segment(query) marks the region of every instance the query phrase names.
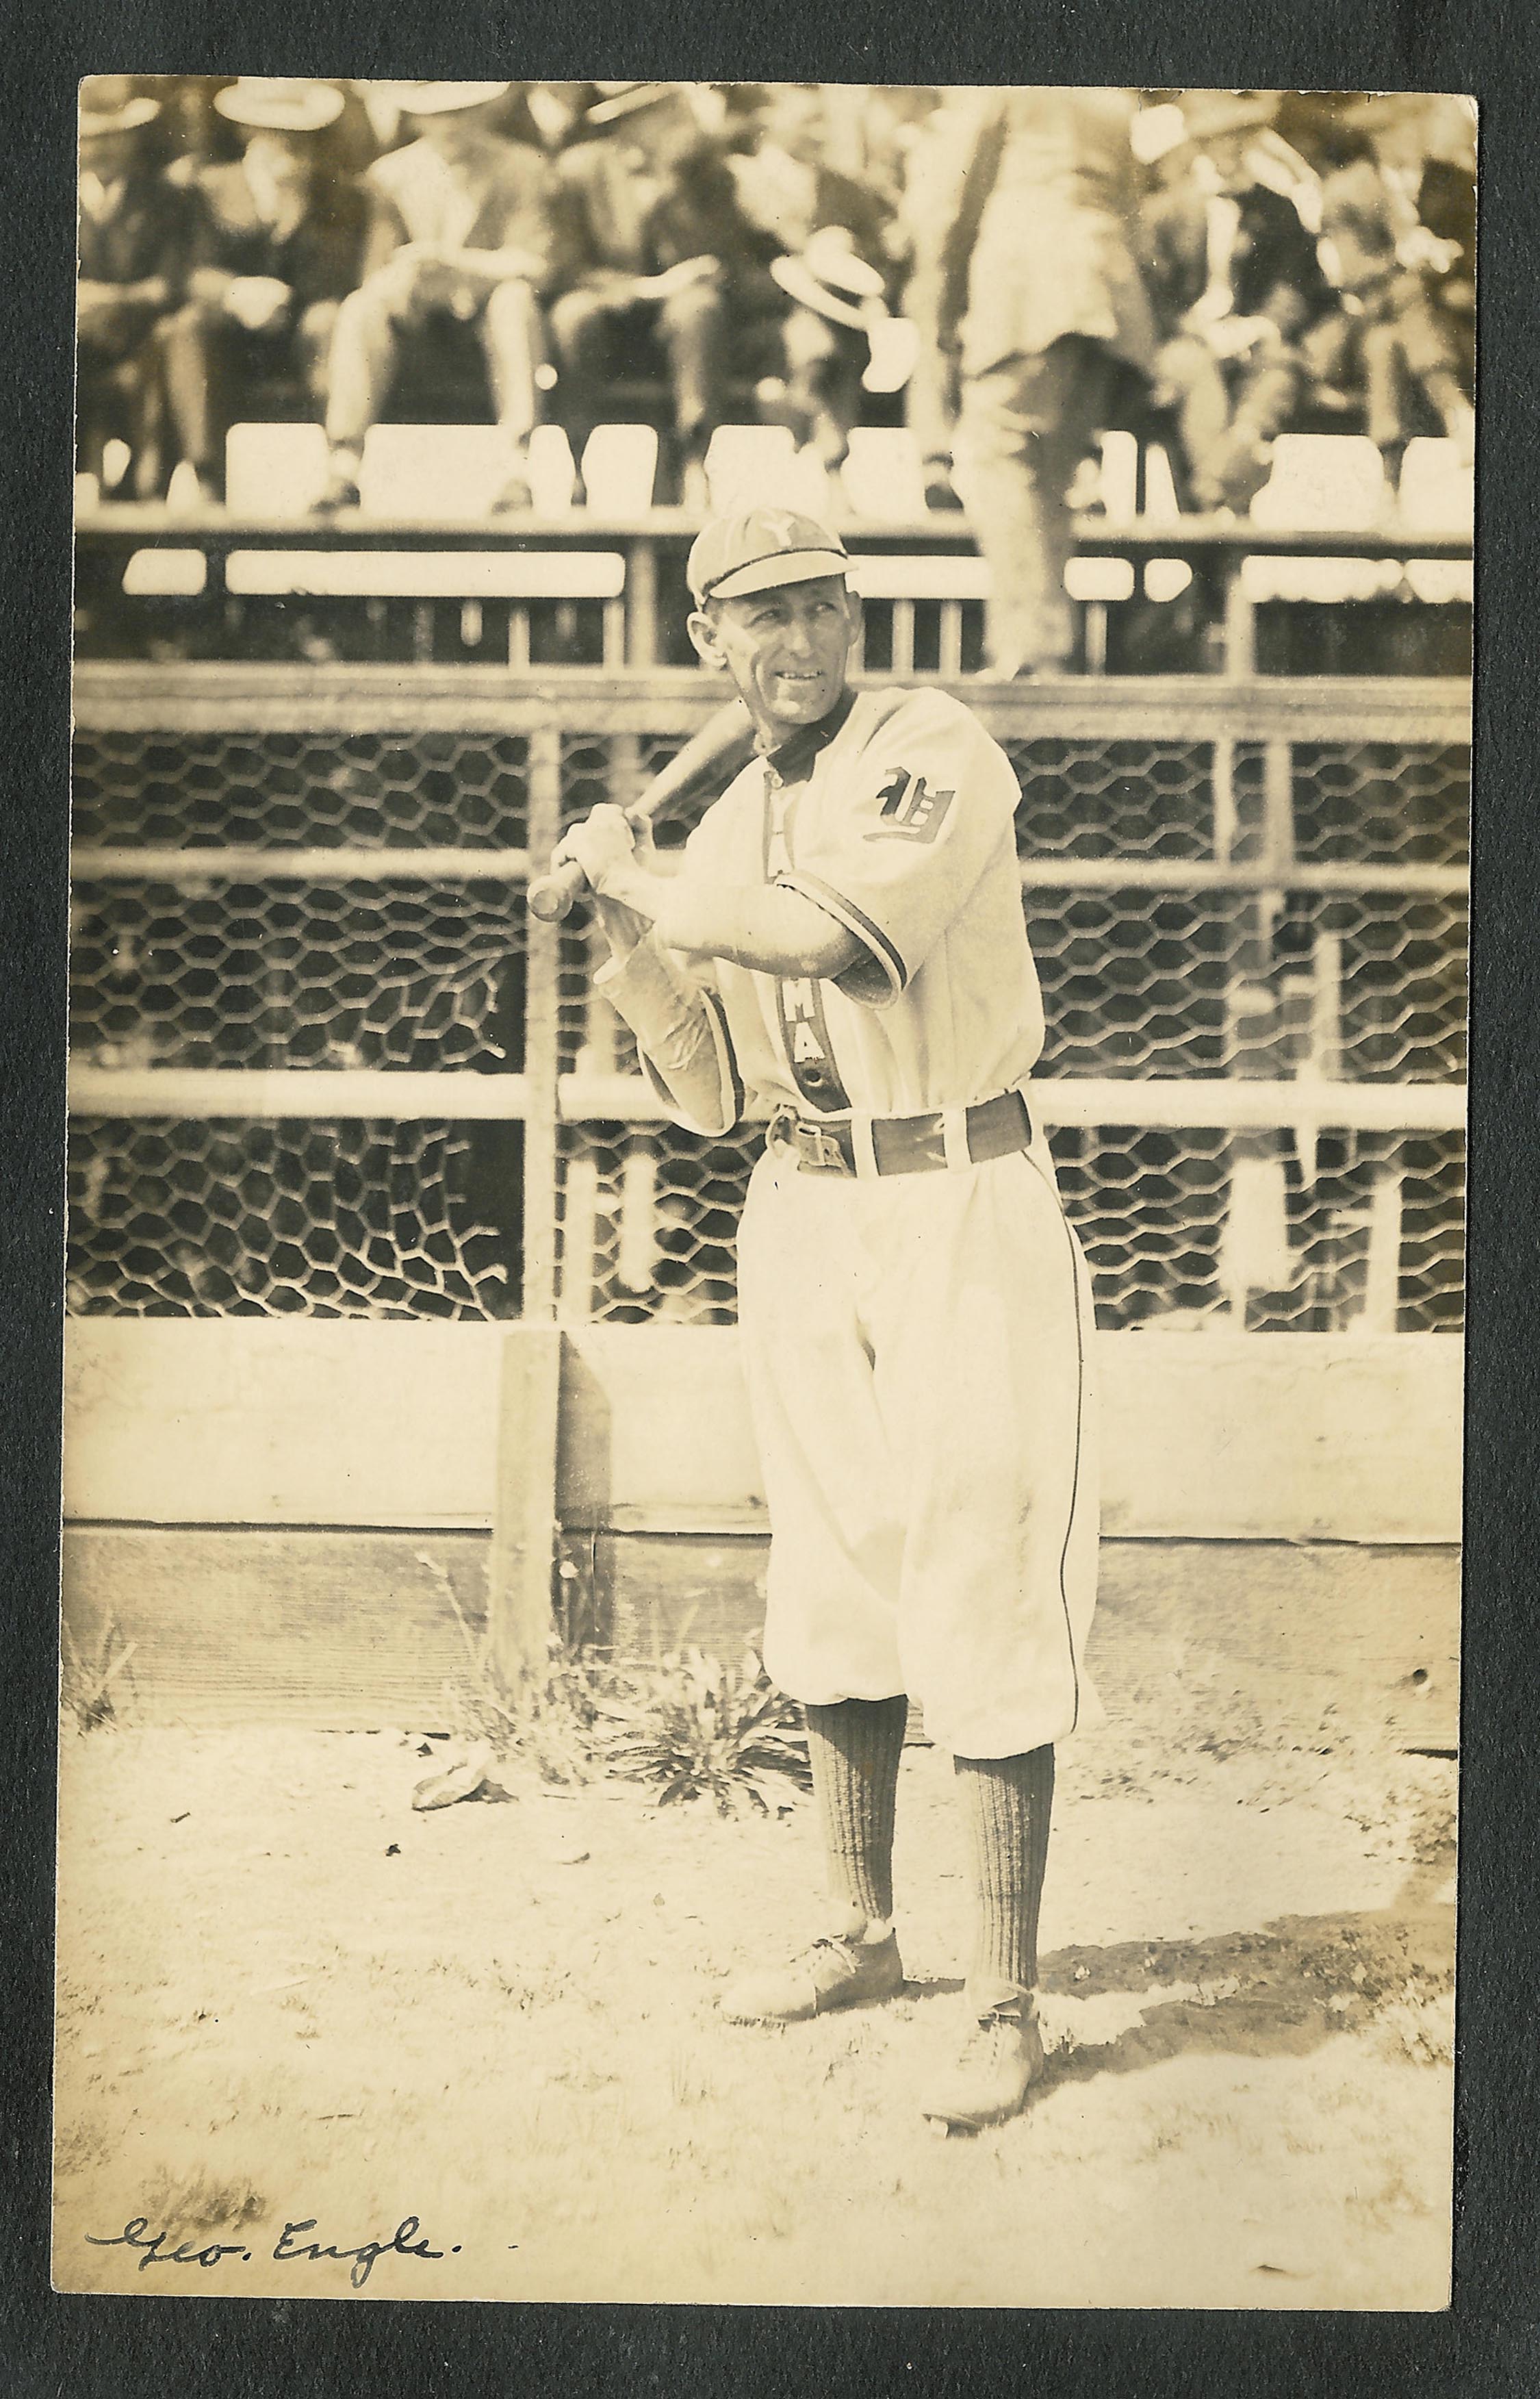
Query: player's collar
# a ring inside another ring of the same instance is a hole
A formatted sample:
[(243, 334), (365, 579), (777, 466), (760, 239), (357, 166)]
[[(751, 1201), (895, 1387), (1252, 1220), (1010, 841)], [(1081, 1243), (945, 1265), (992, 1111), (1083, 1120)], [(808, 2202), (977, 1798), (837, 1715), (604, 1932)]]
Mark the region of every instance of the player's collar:
[(856, 693), (847, 687), (833, 709), (818, 723), (803, 728), (779, 745), (763, 752), (765, 764), (777, 781), (784, 785), (805, 781), (817, 756), (842, 730), (855, 704)]

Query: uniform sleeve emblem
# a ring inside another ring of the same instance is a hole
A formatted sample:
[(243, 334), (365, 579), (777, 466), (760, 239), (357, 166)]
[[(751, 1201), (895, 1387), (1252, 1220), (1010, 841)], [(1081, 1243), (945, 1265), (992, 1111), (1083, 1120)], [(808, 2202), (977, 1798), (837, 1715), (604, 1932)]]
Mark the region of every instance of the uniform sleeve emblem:
[(923, 775), (917, 776), (900, 768), (879, 793), (879, 823), (864, 836), (868, 841), (897, 837), (928, 844), (936, 838), (955, 794), (955, 789), (931, 790)]

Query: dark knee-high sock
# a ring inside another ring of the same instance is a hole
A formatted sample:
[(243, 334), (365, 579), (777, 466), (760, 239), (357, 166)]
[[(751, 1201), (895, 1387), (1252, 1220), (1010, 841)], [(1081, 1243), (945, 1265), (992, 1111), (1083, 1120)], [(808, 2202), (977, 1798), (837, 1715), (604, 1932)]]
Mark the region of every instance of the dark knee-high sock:
[(871, 1921), (885, 1919), (892, 1915), (892, 1852), (897, 1784), (907, 1719), (907, 1699), (899, 1696), (883, 1701), (851, 1700), (805, 1709), (814, 1787), (819, 1805), (832, 1894)]
[(963, 1789), (971, 1841), (977, 1917), (976, 1945), (968, 1990), (981, 2010), (1015, 1995), (1031, 1993), (1036, 1984), (1038, 1919), (1047, 1857), (1054, 1781), (1054, 1750), (1049, 1745), (1005, 1759), (954, 1758), (954, 1769)]

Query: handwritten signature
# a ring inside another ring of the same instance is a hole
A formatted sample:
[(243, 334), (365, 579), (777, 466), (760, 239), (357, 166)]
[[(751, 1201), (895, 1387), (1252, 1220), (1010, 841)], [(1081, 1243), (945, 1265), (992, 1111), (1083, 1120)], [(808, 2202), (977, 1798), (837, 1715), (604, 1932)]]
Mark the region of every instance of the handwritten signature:
[[(270, 2255), (277, 2262), (331, 2259), (351, 2263), (349, 2279), (354, 2289), (364, 2287), (377, 2260), (389, 2255), (432, 2261), (461, 2253), (457, 2243), (447, 2252), (431, 2246), (416, 2216), (407, 2216), (388, 2239), (364, 2242), (349, 2249), (297, 2238), (315, 2231), (317, 2218), (287, 2221)], [(125, 2246), (140, 2252), (139, 2270), (159, 2263), (212, 2268), (230, 2258), (251, 2263), (254, 2252), (241, 2243), (210, 2242), (196, 2247), (190, 2237), (169, 2248), (169, 2231), (150, 2232), (148, 2217), (131, 2217), (118, 2236), (84, 2236), (89, 2245)]]

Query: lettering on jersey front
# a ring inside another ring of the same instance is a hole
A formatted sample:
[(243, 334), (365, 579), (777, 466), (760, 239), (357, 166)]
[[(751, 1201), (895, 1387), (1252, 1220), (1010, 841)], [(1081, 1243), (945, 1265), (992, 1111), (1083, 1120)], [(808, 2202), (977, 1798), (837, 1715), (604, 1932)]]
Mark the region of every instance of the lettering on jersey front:
[(796, 1086), (810, 1106), (823, 1113), (849, 1108), (851, 1104), (833, 1059), (832, 1049), (824, 1012), (820, 983), (815, 977), (777, 979), (777, 1003), (784, 1049)]
[(924, 775), (914, 775), (899, 767), (877, 795), (880, 803), (879, 820), (876, 828), (864, 835), (870, 841), (895, 836), (928, 844), (936, 838), (955, 794), (955, 789), (931, 791)]
[[(810, 1107), (823, 1113), (848, 1109), (851, 1104), (836, 1065), (817, 978), (776, 978), (776, 1005), (783, 1049), (797, 1089)], [(766, 776), (763, 869), (767, 882), (792, 868), (790, 834), (794, 795)]]

